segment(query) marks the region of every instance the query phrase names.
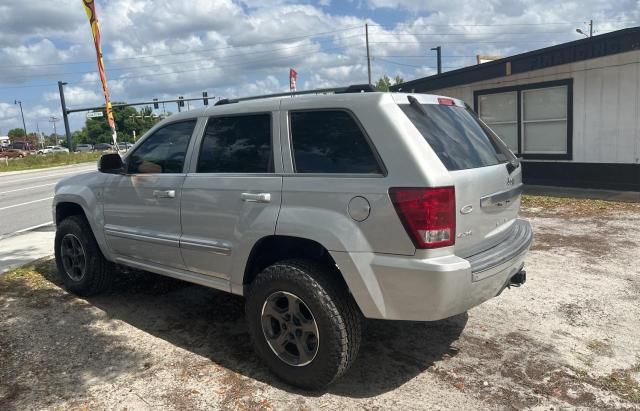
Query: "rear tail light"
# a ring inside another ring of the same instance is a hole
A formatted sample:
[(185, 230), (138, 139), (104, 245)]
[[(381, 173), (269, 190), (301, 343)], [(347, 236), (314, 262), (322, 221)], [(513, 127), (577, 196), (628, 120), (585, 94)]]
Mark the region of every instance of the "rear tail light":
[(407, 232), (412, 239), (416, 248), (422, 249), (449, 246), (455, 244), (455, 187), (419, 188), (395, 188), (389, 189), (390, 196), (396, 210)]

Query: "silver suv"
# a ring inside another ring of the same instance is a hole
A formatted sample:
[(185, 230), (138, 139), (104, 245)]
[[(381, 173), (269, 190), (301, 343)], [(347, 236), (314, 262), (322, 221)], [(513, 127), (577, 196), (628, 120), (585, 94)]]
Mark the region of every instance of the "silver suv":
[(333, 94), (222, 101), (212, 107), (180, 113), (162, 121), (142, 137), (126, 155), (105, 154), (98, 163), (99, 172), (68, 178), (57, 185), (52, 209), (57, 226), (55, 245), (57, 267), (67, 289), (82, 295), (96, 294), (109, 286), (115, 264), (137, 268), (245, 296), (247, 322), (257, 352), (275, 374), (288, 383), (305, 388), (325, 387), (345, 372), (354, 361), (359, 347), (362, 318), (431, 321), (459, 314), (525, 281), (524, 260), (533, 237), (529, 223), (517, 218), (522, 188), (520, 164), (504, 144), (461, 100), (424, 94), (352, 93), (347, 91)]

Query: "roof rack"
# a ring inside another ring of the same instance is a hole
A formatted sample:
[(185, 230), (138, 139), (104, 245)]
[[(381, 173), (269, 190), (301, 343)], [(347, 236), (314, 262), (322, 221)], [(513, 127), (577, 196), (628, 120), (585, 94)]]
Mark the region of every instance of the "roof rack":
[(374, 92), (377, 90), (370, 84), (360, 84), (358, 85), (353, 85), (345, 87), (333, 88), (326, 88), (294, 92), (279, 93), (256, 96), (252, 96), (233, 99), (223, 99), (216, 102), (215, 105), (221, 105), (237, 103), (243, 101), (271, 98), (315, 94), (344, 94), (351, 93)]

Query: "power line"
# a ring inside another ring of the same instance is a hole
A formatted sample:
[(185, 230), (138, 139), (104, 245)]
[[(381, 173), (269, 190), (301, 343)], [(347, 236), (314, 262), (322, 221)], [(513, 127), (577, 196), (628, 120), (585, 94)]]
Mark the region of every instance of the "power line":
[[(417, 23), (405, 23), (397, 24), (396, 27), (402, 26), (421, 27), (483, 27), (506, 26), (532, 26), (555, 25), (571, 25), (583, 23), (583, 20), (578, 22), (556, 22), (534, 23), (512, 23), (490, 24), (445, 24)], [(392, 27), (387, 25), (378, 25), (370, 24), (370, 26), (375, 27)]]
[[(383, 57), (388, 58), (386, 57), (395, 58), (437, 58), (435, 57), (437, 56), (433, 55), (423, 54), (425, 55), (384, 55)], [(474, 55), (470, 56), (471, 55), (443, 55), (440, 57), (447, 58), (474, 58), (474, 59), (478, 56)]]
[[(439, 41), (438, 44), (466, 44), (470, 45), (479, 44), (501, 44), (505, 43), (510, 44), (532, 44), (549, 43), (554, 41), (565, 42), (565, 40), (555, 39), (548, 39), (550, 40), (528, 41), (511, 41), (507, 40), (501, 41), (445, 41)], [(374, 41), (369, 44), (422, 44), (421, 42), (415, 41)]]
[[(271, 63), (275, 63), (288, 60), (303, 55), (314, 54), (318, 52), (314, 51), (313, 52), (300, 54), (293, 56), (285, 56), (272, 60), (262, 60), (247, 62), (232, 63), (224, 65), (219, 65), (212, 67), (200, 68), (187, 70), (166, 72), (161, 73), (145, 74), (135, 75), (117, 78), (112, 80), (125, 80), (139, 78), (144, 78), (153, 77), (192, 72), (212, 70), (223, 68), (232, 67), (240, 65), (248, 64)], [(68, 82), (69, 85), (90, 83), (97, 84), (98, 80), (94, 81), (86, 82)], [(325, 51), (329, 51), (335, 49), (341, 49), (345, 47), (343, 46), (322, 50)]]
[[(218, 59), (209, 58), (178, 62), (153, 64), (154, 65), (137, 66), (109, 69), (110, 72), (153, 67), (166, 66), (170, 64), (183, 64), (206, 61), (216, 62), (221, 61), (226, 61), (226, 58)], [(278, 57), (277, 61), (284, 59), (290, 59), (311, 54), (321, 53), (329, 51), (341, 49), (359, 44), (360, 43), (347, 43), (339, 46), (317, 50), (315, 46), (311, 47), (307, 45), (306, 49), (313, 49), (312, 51), (300, 53), (296, 53), (296, 55)], [(40, 75), (32, 75), (18, 76), (0, 80), (5, 82), (22, 78), (32, 78), (58, 77), (68, 75), (76, 75), (93, 74), (97, 71), (80, 71), (76, 72), (56, 73)], [(270, 60), (256, 60), (252, 61), (243, 61), (203, 68), (199, 68), (191, 71), (205, 70), (228, 67), (246, 64), (258, 64), (263, 62), (267, 62)], [(267, 54), (286, 48), (277, 49), (259, 52), (261, 54)], [(112, 80), (118, 80), (132, 78), (136, 78), (139, 76), (128, 76), (126, 77), (113, 78)], [(257, 53), (247, 53), (245, 54), (237, 54), (229, 57), (240, 57)], [(147, 76), (170, 74), (172, 73), (159, 73), (157, 74), (150, 74)], [(96, 80), (81, 83), (97, 83), (100, 81)], [(68, 84), (79, 84), (77, 82)]]
[[(415, 68), (432, 68), (434, 67), (430, 67), (421, 65), (415, 65), (402, 63), (374, 56), (373, 59), (378, 61), (382, 61), (388, 63), (403, 66)], [(455, 69), (463, 67), (461, 66), (443, 66), (443, 68), (451, 69)]]
[(374, 32), (373, 35), (378, 36), (475, 36), (498, 35), (522, 35), (543, 34), (547, 34), (568, 33), (571, 31), (563, 30), (557, 31), (547, 31), (525, 32), (494, 32), (472, 33), (418, 33), (404, 32), (392, 31), (377, 33), (379, 32)]
[[(341, 32), (362, 28), (362, 26), (353, 26), (351, 27), (301, 36), (282, 38), (260, 42), (255, 42), (248, 45), (235, 45), (215, 48), (196, 50), (192, 50), (181, 52), (158, 54), (143, 55), (131, 57), (112, 59), (105, 59), (106, 63), (117, 61), (134, 60), (146, 58), (171, 56), (216, 51), (236, 48), (251, 47), (257, 45), (270, 44), (293, 40), (325, 36)], [(39, 67), (59, 65), (82, 64), (86, 64), (95, 63), (95, 60), (90, 60), (88, 61), (80, 61), (60, 63), (54, 63), (27, 65), (14, 65), (0, 66), (0, 68), (19, 67)]]
[[(129, 70), (138, 69), (142, 67), (146, 68), (153, 67), (158, 67), (179, 64), (185, 64), (209, 61), (213, 62), (226, 61), (233, 57), (241, 57), (259, 54), (270, 54), (274, 52), (285, 50), (300, 49), (296, 51), (312, 50), (319, 53), (328, 50), (332, 50), (357, 45), (359, 42), (345, 44), (332, 48), (316, 50), (318, 46), (317, 44), (311, 45), (303, 45), (283, 47), (267, 50), (234, 54), (221, 57), (213, 57), (179, 61), (150, 64), (122, 67), (108, 68), (109, 72)], [(60, 76), (80, 74), (93, 74), (98, 72), (93, 70), (91, 71), (77, 71), (56, 73), (36, 74), (30, 74), (15, 76), (8, 78), (0, 78), (0, 82), (5, 82), (18, 79), (43, 77)], [(345, 39), (362, 36), (358, 35), (353, 35), (343, 38)], [(296, 55), (305, 55), (299, 53)]]

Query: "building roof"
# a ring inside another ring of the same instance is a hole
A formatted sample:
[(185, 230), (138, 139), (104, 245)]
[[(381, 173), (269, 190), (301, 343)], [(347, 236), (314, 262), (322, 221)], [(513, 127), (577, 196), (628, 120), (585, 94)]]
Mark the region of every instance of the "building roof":
[(414, 80), (390, 87), (390, 91), (419, 92), (424, 92), (452, 87), (526, 72), (554, 66), (572, 63), (640, 49), (640, 27), (633, 27), (540, 49), (488, 62)]

